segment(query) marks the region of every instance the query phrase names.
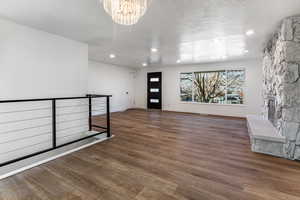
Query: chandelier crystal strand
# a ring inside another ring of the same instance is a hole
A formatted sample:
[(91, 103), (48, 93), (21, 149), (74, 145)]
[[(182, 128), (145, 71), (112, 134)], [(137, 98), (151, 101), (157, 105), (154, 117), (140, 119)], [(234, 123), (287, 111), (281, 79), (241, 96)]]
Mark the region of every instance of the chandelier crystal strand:
[(103, 6), (105, 11), (112, 17), (113, 21), (119, 24), (126, 25), (132, 25), (137, 23), (141, 17), (145, 14), (148, 7), (149, 3), (152, 0), (103, 0)]

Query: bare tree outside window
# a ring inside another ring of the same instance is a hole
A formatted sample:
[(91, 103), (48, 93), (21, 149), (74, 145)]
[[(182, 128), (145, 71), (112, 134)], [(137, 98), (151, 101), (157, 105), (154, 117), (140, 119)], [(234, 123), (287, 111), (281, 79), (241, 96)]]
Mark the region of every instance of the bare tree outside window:
[(181, 101), (192, 102), (208, 103), (225, 104), (244, 104), (244, 97), (243, 90), (245, 79), (245, 70), (225, 70), (223, 71), (198, 72), (188, 73), (182, 73), (180, 77), (180, 89)]
[(193, 101), (193, 74), (191, 73), (181, 73), (180, 82), (181, 82), (180, 87), (181, 101), (185, 101), (189, 102)]
[(196, 102), (209, 103), (221, 103), (225, 102), (226, 98), (225, 99), (226, 77), (226, 72), (224, 71), (216, 71), (214, 72), (195, 72), (194, 75), (195, 100)]
[(245, 82), (245, 71), (243, 70), (229, 70), (231, 71), (227, 71), (227, 103), (230, 104), (244, 104), (244, 94), (243, 90)]

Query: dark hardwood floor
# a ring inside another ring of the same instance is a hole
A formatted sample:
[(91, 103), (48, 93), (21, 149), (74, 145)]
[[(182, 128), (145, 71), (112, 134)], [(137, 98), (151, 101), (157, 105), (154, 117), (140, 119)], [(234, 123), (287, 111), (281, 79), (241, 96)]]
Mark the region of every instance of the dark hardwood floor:
[[(251, 153), (245, 120), (232, 118), (207, 116), (192, 114), (184, 114), (168, 112), (148, 112), (141, 110), (130, 110), (122, 113), (116, 113), (112, 115), (112, 132), (116, 137), (112, 139), (50, 162), (1, 181), (0, 182), (0, 199), (11, 200), (19, 199), (26, 200), (42, 199), (61, 200), (75, 200), (79, 199), (86, 200), (94, 199), (107, 200), (300, 200), (300, 163), (264, 155)], [(100, 126), (102, 122), (101, 118), (96, 118)]]

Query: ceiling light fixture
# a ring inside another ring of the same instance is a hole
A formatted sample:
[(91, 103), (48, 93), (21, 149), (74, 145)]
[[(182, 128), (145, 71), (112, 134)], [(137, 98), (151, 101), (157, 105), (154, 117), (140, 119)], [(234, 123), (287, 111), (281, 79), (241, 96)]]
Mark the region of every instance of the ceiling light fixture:
[(248, 30), (247, 32), (246, 30), (246, 35), (249, 36), (253, 35), (255, 33), (254, 30)]
[(147, 63), (143, 63), (141, 64), (145, 67), (149, 65)]
[(111, 54), (108, 56), (112, 59), (116, 57), (116, 55), (115, 54)]
[(131, 25), (136, 24), (139, 20), (146, 12), (151, 0), (100, 0), (104, 2), (103, 3), (104, 10), (111, 16), (113, 21), (118, 24), (125, 25)]
[(176, 62), (179, 64), (180, 62), (181, 64), (181, 60), (178, 59)]
[(244, 53), (249, 53), (249, 50), (245, 50)]
[(152, 53), (153, 52), (157, 52), (159, 50), (155, 48), (151, 48)]

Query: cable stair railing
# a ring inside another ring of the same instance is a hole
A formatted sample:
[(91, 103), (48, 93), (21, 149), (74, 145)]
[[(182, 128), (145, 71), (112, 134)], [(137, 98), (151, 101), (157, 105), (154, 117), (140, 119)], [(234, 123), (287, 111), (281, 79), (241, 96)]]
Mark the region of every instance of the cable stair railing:
[[(111, 95), (98, 95), (90, 94), (83, 97), (46, 98), (40, 99), (0, 100), (0, 168), (35, 156), (61, 148), (78, 142), (104, 134), (109, 138), (111, 137), (110, 118), (110, 101)], [(101, 126), (93, 123), (93, 117), (94, 113), (104, 116)]]

